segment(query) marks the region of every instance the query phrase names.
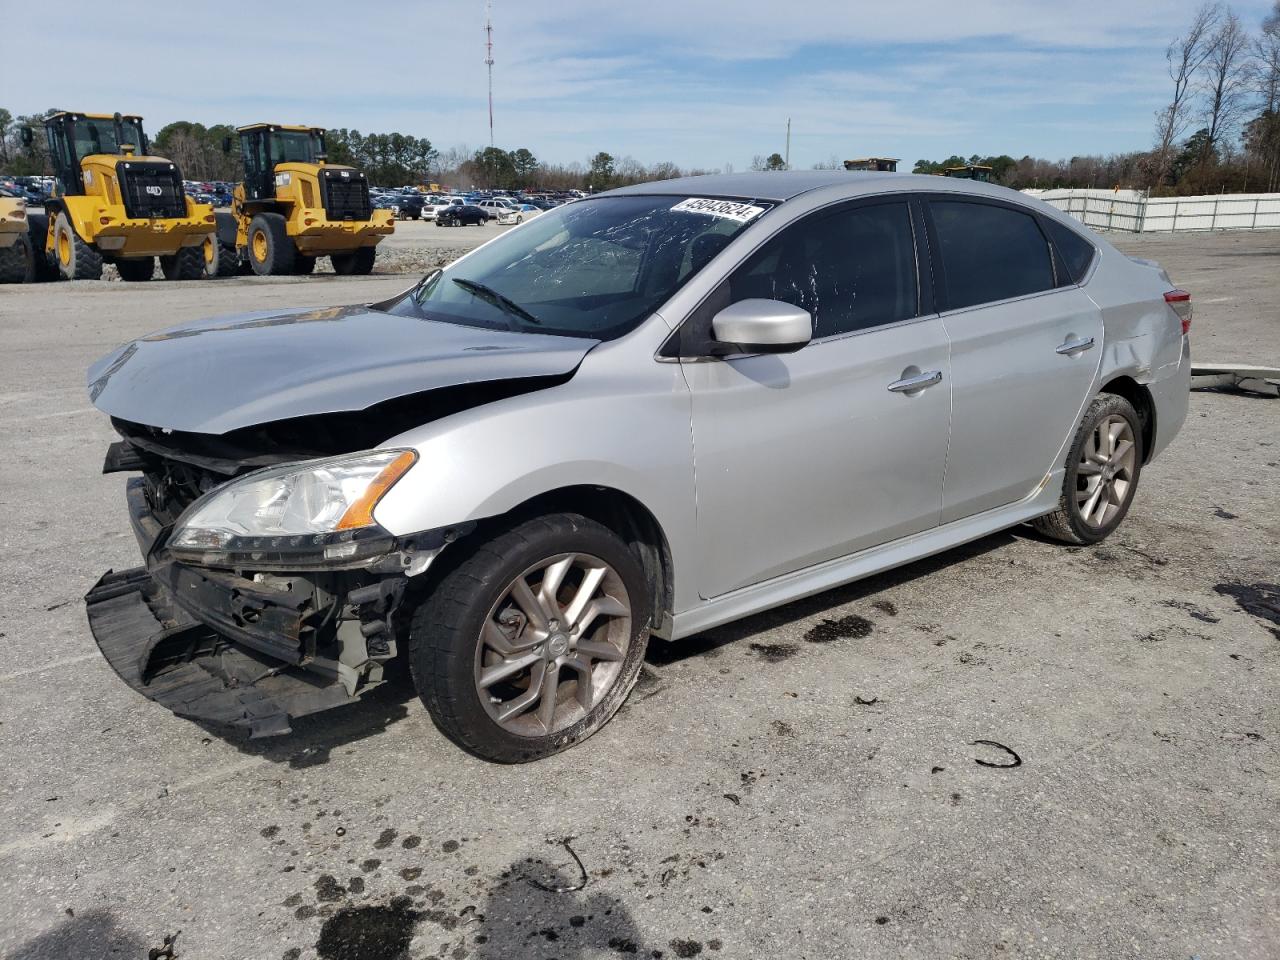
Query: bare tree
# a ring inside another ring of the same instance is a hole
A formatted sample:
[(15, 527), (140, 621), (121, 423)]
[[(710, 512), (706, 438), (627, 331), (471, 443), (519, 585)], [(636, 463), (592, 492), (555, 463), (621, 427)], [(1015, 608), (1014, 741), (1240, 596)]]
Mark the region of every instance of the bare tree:
[(1223, 16), (1222, 7), (1216, 3), (1206, 3), (1198, 10), (1186, 32), (1169, 44), (1166, 53), (1169, 75), (1174, 84), (1173, 98), (1167, 107), (1157, 113), (1156, 138), (1157, 142), (1154, 169), (1155, 186), (1163, 181), (1171, 166), (1173, 146), (1186, 130), (1189, 122), (1190, 107), (1195, 93), (1194, 80), (1212, 51), (1212, 39)]
[(1274, 28), (1269, 29), (1265, 26), (1261, 35), (1254, 41), (1253, 50), (1254, 67), (1253, 71), (1255, 90), (1260, 99), (1263, 112), (1273, 114), (1280, 111), (1280, 0), (1277, 0), (1277, 13), (1272, 15), (1278, 18)]
[(1280, 33), (1280, 0), (1275, 0), (1272, 11), (1263, 19), (1262, 28), (1265, 33)]
[(1200, 163), (1205, 164), (1229, 132), (1235, 127), (1246, 104), (1250, 69), (1250, 41), (1238, 17), (1228, 8), (1213, 35), (1205, 62), (1204, 90), (1206, 99), (1203, 115), (1208, 134), (1202, 147)]

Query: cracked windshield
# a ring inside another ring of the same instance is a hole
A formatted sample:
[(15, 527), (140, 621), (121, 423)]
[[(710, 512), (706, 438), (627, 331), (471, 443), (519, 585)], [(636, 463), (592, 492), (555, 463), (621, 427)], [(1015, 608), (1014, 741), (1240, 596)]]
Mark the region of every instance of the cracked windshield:
[(632, 196), (579, 201), (544, 215), (474, 253), (456, 266), (430, 274), (410, 293), (391, 304), (389, 312), (469, 325), (605, 339), (622, 336), (660, 306), (746, 227), (769, 208), (763, 203), (666, 196)]

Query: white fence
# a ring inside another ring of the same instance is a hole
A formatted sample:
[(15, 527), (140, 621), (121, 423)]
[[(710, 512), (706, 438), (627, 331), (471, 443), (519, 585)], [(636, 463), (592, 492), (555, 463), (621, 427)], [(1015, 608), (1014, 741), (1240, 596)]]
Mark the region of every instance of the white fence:
[(1280, 194), (1243, 194), (1150, 198), (1137, 191), (1119, 190), (1062, 189), (1044, 191), (1024, 190), (1095, 229), (1141, 232), (1202, 231), (1221, 229), (1280, 229)]

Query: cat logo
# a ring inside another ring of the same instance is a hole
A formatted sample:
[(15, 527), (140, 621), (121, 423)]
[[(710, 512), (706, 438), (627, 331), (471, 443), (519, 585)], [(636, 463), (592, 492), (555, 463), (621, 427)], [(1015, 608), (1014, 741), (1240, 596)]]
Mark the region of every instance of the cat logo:
[(148, 195), (156, 196), (157, 197), (162, 196), (163, 192), (162, 188), (157, 185), (150, 185), (145, 188)]

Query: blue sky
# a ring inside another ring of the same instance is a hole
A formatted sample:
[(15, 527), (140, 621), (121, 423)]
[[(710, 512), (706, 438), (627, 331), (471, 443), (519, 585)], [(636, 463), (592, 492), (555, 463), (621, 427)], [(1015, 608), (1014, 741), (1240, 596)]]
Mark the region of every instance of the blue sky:
[[(954, 152), (1059, 157), (1148, 147), (1155, 113), (1169, 95), (1162, 51), (1199, 5), (1193, 0), (1113, 0), (899, 2), (660, 0), (614, 4), (583, 0), (494, 0), (495, 139), (500, 147), (524, 146), (550, 162), (582, 161), (600, 149), (648, 163), (669, 159), (683, 166), (747, 168), (753, 155), (783, 151), (786, 120), (792, 117), (792, 165), (865, 155), (941, 158)], [(265, 120), (427, 135), (438, 148), (488, 144), (482, 0), (392, 0), (198, 4), (117, 2), (105, 6), (73, 0), (41, 7), (27, 42), (8, 44), (0, 65), (0, 104), (17, 114), (53, 107), (142, 113), (152, 134), (170, 120), (243, 123)], [(1270, 6), (1268, 0), (1233, 5), (1252, 32)]]

